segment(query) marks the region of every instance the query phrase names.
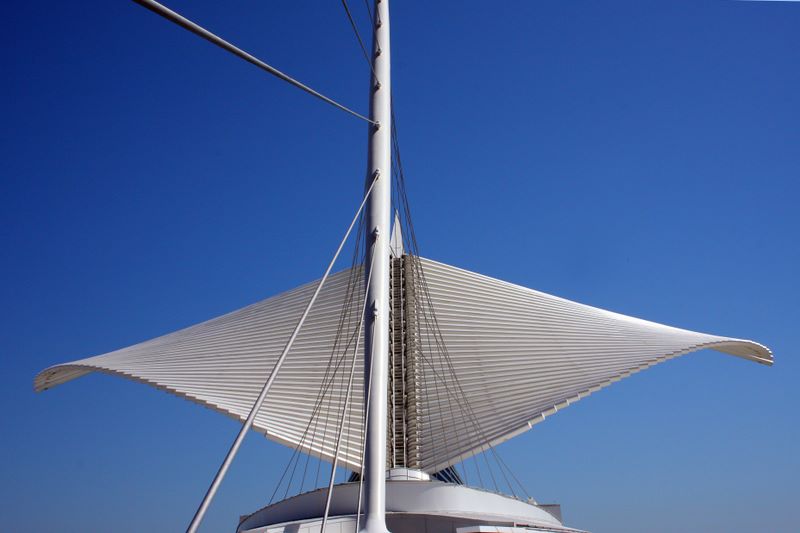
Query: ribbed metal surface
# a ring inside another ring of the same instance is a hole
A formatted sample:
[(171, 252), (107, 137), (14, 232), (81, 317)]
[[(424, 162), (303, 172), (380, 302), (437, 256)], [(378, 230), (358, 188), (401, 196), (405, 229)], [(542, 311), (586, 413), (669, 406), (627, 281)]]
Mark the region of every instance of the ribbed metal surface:
[[(117, 351), (48, 368), (35, 377), (35, 389), (40, 392), (94, 371), (116, 374), (146, 383), (212, 408), (240, 420), (246, 418), (266, 378), (289, 337), (316, 286), (314, 282), (203, 323)], [(347, 293), (350, 269), (333, 275), (328, 279), (254, 423), (254, 428), (271, 439), (293, 447), (298, 444), (311, 418), (329, 361)], [(351, 346), (346, 362), (342, 366), (320, 411), (302, 450), (331, 459), (353, 350)], [(351, 402), (353, 408), (346, 420), (341, 459), (349, 468), (358, 469), (360, 459), (363, 394), (363, 341), (360, 345)], [(360, 267), (355, 274), (350, 333), (355, 330), (363, 301), (363, 281)]]
[[(607, 385), (670, 358), (707, 347), (768, 365), (773, 361), (768, 348), (754, 342), (687, 331), (594, 308), (425, 259), (419, 259), (428, 291), (416, 279), (407, 318), (415, 323), (412, 337), (405, 340), (414, 346), (413, 384), (405, 393), (414, 395), (413, 410), (407, 418), (413, 453), (408, 463), (434, 473), (479, 451), (487, 443), (496, 444), (525, 431), (557, 411)], [(102, 355), (48, 368), (35, 377), (35, 390), (42, 391), (97, 370), (139, 380), (243, 420), (246, 416), (313, 291), (314, 282), (207, 322), (143, 343)], [(297, 445), (310, 420), (328, 364), (348, 288), (349, 270), (330, 277), (285, 363), (253, 427), (271, 439), (292, 446)], [(331, 459), (347, 372), (340, 371), (310, 433), (301, 449)], [(350, 414), (346, 419), (341, 461), (351, 470), (359, 470), (363, 395), (363, 353), (359, 353)], [(355, 330), (363, 296), (360, 270), (356, 272), (350, 331)], [(437, 346), (431, 303), (449, 356), (447, 361)], [(419, 269), (405, 275), (419, 276)]]
[[(420, 320), (421, 347), (427, 361), (420, 369), (427, 389), (421, 398), (424, 423), (419, 432), (422, 468), (429, 472), (440, 470), (479, 451), (486, 442), (497, 444), (529, 429), (560, 409), (622, 378), (671, 358), (704, 348), (709, 348), (769, 365), (773, 358), (767, 348), (754, 342), (693, 332), (642, 320), (584, 305), (422, 258), (422, 269), (428, 285), (430, 300), (421, 303), (428, 306), (432, 302), (438, 324), (452, 363), (452, 371), (436, 352), (432, 320)], [(459, 383), (481, 429), (472, 424), (467, 410), (460, 405), (450, 405), (442, 395), (441, 385), (444, 380), (452, 392)]]

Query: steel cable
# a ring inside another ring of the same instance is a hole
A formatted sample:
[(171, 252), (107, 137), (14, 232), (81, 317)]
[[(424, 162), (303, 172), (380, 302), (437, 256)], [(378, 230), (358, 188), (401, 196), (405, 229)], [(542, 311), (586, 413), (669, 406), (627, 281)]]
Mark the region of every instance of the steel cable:
[(138, 4), (219, 47), (254, 65), (272, 75), (339, 109), (376, 126), (376, 122), (320, 93), (225, 40), (163, 5), (153, 0), (132, 0)]

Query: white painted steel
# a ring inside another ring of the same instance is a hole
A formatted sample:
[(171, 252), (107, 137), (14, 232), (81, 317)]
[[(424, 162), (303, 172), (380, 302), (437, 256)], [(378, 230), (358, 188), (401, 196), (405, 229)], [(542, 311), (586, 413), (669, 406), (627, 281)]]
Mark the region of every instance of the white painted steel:
[[(420, 259), (430, 292), (431, 303), (423, 298), (422, 305), (433, 306), (456, 374), (483, 431), (475, 431), (461, 410), (451, 413), (446, 402), (435, 402), (434, 387), (454, 387), (437, 379), (429, 364), (422, 364), (424, 394), (420, 396), (422, 469), (430, 474), (479, 450), (485, 443), (500, 443), (527, 430), (563, 408), (616, 381), (661, 362), (700, 349), (709, 348), (765, 364), (773, 363), (769, 349), (755, 342), (688, 331), (598, 309), (426, 259)], [(243, 420), (317, 284), (312, 283), (207, 322), (124, 349), (46, 369), (35, 378), (35, 389), (45, 390), (94, 371), (120, 375), (149, 384)], [(349, 270), (330, 276), (253, 426), (271, 439), (294, 447), (308, 424), (328, 361), (347, 289)], [(362, 414), (354, 412), (345, 425), (340, 459), (347, 468), (360, 472)], [(333, 457), (338, 427), (334, 424), (313, 426), (302, 450), (329, 459)], [(320, 416), (337, 421), (347, 380), (336, 379), (331, 402), (323, 404)], [(437, 358), (426, 341), (434, 335), (429, 323), (420, 320), (423, 356), (441, 373)], [(356, 283), (350, 332), (356, 328), (364, 296), (362, 283)], [(358, 362), (353, 387), (354, 407), (363, 405), (362, 363)]]
[[(314, 282), (203, 323), (123, 349), (43, 370), (35, 379), (35, 389), (40, 392), (94, 371), (120, 375), (149, 384), (244, 421), (261, 391), (265, 378), (273, 368), (318, 283)], [(320, 294), (253, 423), (253, 428), (271, 439), (291, 447), (297, 445), (309, 422), (329, 361), (344, 301), (349, 290), (350, 269), (330, 276)], [(340, 459), (347, 468), (359, 470), (361, 461), (361, 422), (363, 349), (359, 348), (352, 401), (358, 408), (345, 426)], [(333, 457), (338, 425), (320, 423), (313, 427), (301, 450), (328, 459)], [(337, 420), (347, 381), (337, 378), (319, 413), (319, 419)], [(350, 337), (359, 321), (364, 294), (360, 266), (353, 282), (354, 295), (349, 310), (352, 319), (343, 337)]]
[[(663, 361), (704, 348), (709, 348), (765, 364), (772, 364), (772, 355), (767, 348), (755, 342), (688, 331), (595, 308), (422, 258), (421, 264), (430, 292), (430, 301), (423, 301), (424, 306), (432, 305), (457, 378), (480, 425), (481, 431), (476, 430), (465, 409), (451, 410), (446, 402), (438, 402), (432, 388), (442, 388), (442, 377), (454, 384), (432, 351), (434, 330), (430, 321), (420, 320), (421, 347), (427, 362), (422, 367), (424, 393), (419, 407), (424, 417), (420, 446), (423, 471), (434, 472), (478, 452), (488, 443), (497, 444), (527, 430), (555, 412), (612, 383)], [(440, 375), (439, 380), (431, 376), (433, 370)]]
[[(347, 419), (348, 409), (352, 395), (352, 388), (355, 375), (357, 356), (361, 341), (363, 324), (366, 313), (365, 312), (367, 303), (365, 299), (362, 307), (361, 316), (359, 321), (349, 376), (348, 385), (343, 405), (340, 416), (339, 429), (337, 433), (334, 455), (331, 466), (326, 504), (321, 527), (324, 532), (329, 514), (330, 506), (341, 447), (341, 443), (345, 425)], [(370, 271), (374, 261), (374, 253), (371, 254)], [(368, 277), (366, 285), (369, 286), (370, 282), (370, 277)], [(365, 402), (368, 410), (368, 398)]]
[(396, 212), (392, 225), (392, 228), (390, 242), (390, 252), (392, 257), (399, 258), (405, 253), (403, 241), (402, 226), (400, 222), (399, 213)]
[(163, 5), (153, 0), (132, 0), (147, 9), (180, 26), (189, 31), (280, 79), (306, 92), (311, 95), (360, 119), (370, 122), (368, 118), (344, 106), (289, 76), (239, 48)]
[[(325, 284), (367, 201), (374, 186), (374, 180), (368, 186), (363, 199), (345, 234), (324, 273), (317, 285), (289, 338), (248, 414), (238, 434), (223, 461), (210, 486), (187, 529), (187, 533), (195, 533), (204, 518), (206, 512), (240, 447), (245, 437), (251, 428), (255, 419), (285, 360)], [(342, 434), (340, 430), (337, 436), (337, 442), (334, 463), (334, 470), (339, 451), (339, 444)], [(351, 378), (346, 397), (349, 401), (352, 382), (352, 371)], [(354, 364), (358, 346), (357, 342), (353, 357)], [(360, 325), (356, 334), (360, 334)]]
[[(387, 508), (389, 524), (394, 520), (405, 519), (419, 527), (412, 529), (407, 524), (403, 531), (453, 532), (457, 526), (485, 524), (500, 525), (524, 524), (540, 530), (564, 533), (581, 533), (577, 530), (564, 526), (559, 518), (541, 506), (492, 492), (439, 481), (394, 480), (387, 482)], [(314, 525), (319, 524), (319, 512), (325, 502), (325, 489), (319, 489), (295, 496), (262, 508), (243, 519), (238, 528), (238, 533), (266, 533), (274, 531), (296, 532), (310, 526), (310, 531), (320, 531)], [(355, 520), (357, 483), (337, 484), (331, 507), (331, 517), (351, 517)], [(353, 531), (352, 525), (346, 531)]]
[(371, 360), (365, 366), (364, 382), (370, 385), (369, 423), (366, 429), (363, 481), (365, 517), (363, 532), (371, 533), (387, 533), (385, 518), (385, 478), (387, 446), (387, 421), (389, 341), (390, 229), (391, 199), (391, 89), (389, 0), (376, 0), (374, 4), (372, 76), (370, 82), (370, 119), (378, 125), (369, 127), (367, 180), (369, 184), (373, 175), (378, 175), (368, 206), (366, 217), (368, 233), (373, 239), (374, 264), (371, 272), (365, 272), (367, 283), (367, 305), (365, 311), (365, 331), (373, 334), (365, 336), (365, 352)]
[(408, 481), (412, 480), (417, 481), (430, 481), (431, 479), (429, 474), (420, 470), (413, 469), (402, 467), (398, 467), (387, 470), (386, 477), (387, 481)]

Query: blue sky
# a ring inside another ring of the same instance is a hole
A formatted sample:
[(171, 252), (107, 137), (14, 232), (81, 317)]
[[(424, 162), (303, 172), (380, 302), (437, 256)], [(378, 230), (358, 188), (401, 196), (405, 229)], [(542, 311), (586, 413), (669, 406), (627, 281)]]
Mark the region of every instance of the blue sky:
[[(798, 359), (800, 115), (800, 5), (788, 2), (394, 2), (393, 23), (395, 105), (415, 224), (424, 256), (600, 307), (682, 327), (758, 340), (775, 350), (773, 369), (704, 351), (654, 368), (595, 395), (498, 448), (537, 500), (561, 502), (568, 524), (597, 532), (794, 532), (800, 516), (795, 500), (800, 491)], [(191, 36), (130, 2), (91, 0), (78, 5), (63, 2), (11, 3), (2, 20), (2, 113), (0, 209), (0, 339), (3, 415), (0, 513), (5, 531), (156, 531), (184, 529), (238, 427), (235, 421), (148, 387), (108, 376), (90, 376), (43, 394), (32, 393), (32, 378), (43, 367), (132, 344), (226, 312), (316, 278), (323, 270), (362, 192), (365, 125)], [(339, 2), (221, 2), (173, 0), (168, 5), (349, 106), (366, 112), (368, 72)], [(203, 531), (232, 531), (239, 517), (265, 504), (288, 457), (287, 451), (254, 434), (247, 441), (207, 518)], [(367, 31), (363, 3), (351, 2), (354, 14)]]

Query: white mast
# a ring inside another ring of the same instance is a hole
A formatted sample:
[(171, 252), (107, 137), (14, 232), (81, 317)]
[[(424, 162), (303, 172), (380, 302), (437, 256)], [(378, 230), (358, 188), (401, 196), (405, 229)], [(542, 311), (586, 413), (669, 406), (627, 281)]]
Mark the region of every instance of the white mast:
[[(374, 75), (371, 79), (370, 94), (370, 119), (378, 124), (369, 126), (367, 186), (378, 176), (368, 203), (366, 215), (368, 238), (372, 244), (372, 275), (368, 261), (365, 270), (368, 296), (365, 311), (365, 353), (369, 359), (365, 361), (365, 398), (369, 395), (368, 418), (363, 476), (366, 520), (362, 531), (369, 533), (383, 533), (388, 532), (385, 521), (385, 480), (387, 444), (387, 424), (388, 380), (390, 253), (389, 249), (391, 201), (391, 92), (389, 0), (376, 0), (374, 4), (374, 23), (372, 57)], [(373, 374), (370, 380), (370, 368)]]

